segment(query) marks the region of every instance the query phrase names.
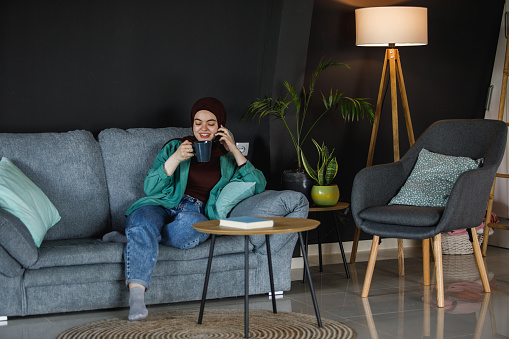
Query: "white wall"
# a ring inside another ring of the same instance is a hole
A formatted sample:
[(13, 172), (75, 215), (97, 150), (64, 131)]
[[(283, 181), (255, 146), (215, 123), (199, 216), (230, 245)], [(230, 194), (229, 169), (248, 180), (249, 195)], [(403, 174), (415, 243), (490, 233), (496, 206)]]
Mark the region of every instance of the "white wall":
[[(497, 119), (499, 110), (505, 55), (507, 40), (505, 36), (505, 21), (503, 17), (499, 35), (499, 39), (491, 82), (493, 89), (491, 103), (485, 114), (485, 118), (490, 119)], [(493, 210), (497, 216), (509, 218), (509, 179), (497, 178), (494, 199)], [(509, 231), (496, 229), (494, 235), (489, 237), (489, 244), (509, 248)], [(509, 173), (509, 150), (507, 149), (498, 172), (501, 173)], [(506, 97), (504, 111), (504, 120), (509, 122), (509, 117), (508, 113), (509, 107), (509, 92)], [(502, 16), (508, 8), (508, 0), (506, 3)]]

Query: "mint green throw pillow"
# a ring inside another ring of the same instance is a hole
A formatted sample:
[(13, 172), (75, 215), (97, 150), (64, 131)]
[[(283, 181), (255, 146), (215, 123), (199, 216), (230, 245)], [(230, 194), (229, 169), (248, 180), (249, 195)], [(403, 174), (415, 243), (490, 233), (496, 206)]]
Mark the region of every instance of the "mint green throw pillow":
[(233, 208), (236, 205), (241, 201), (253, 195), (255, 191), (255, 182), (229, 182), (222, 190), (218, 198), (216, 203), (217, 215), (219, 219), (226, 218), (228, 214)]
[(479, 168), (480, 159), (476, 161), (467, 157), (458, 157), (445, 155), (431, 152), (423, 148), (419, 154), (417, 161), (410, 175), (404, 185), (399, 192), (389, 203), (389, 205), (399, 204), (400, 205), (444, 207), (454, 184), (460, 174), (468, 170)]
[(58, 212), (53, 204), (39, 187), (37, 186), (8, 159), (4, 157), (0, 161), (0, 208), (3, 208), (17, 217), (23, 222), (30, 232), (37, 247), (39, 248), (47, 231), (58, 222), (61, 218)]

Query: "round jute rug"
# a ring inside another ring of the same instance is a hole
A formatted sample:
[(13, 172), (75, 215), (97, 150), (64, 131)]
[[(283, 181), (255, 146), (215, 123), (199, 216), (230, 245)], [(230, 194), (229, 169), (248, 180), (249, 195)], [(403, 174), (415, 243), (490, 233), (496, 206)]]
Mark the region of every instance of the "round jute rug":
[[(202, 325), (197, 324), (198, 316), (198, 310), (166, 312), (150, 314), (144, 321), (128, 321), (126, 317), (96, 321), (72, 328), (59, 335), (56, 339), (78, 339), (139, 338), (244, 338), (244, 310), (215, 310), (205, 310)], [(339, 322), (328, 320), (322, 318), (322, 328), (318, 328), (316, 316), (290, 312), (280, 312), (276, 314), (266, 310), (249, 310), (249, 338), (300, 338), (319, 339), (323, 338), (346, 339), (355, 338), (356, 334), (351, 328)]]

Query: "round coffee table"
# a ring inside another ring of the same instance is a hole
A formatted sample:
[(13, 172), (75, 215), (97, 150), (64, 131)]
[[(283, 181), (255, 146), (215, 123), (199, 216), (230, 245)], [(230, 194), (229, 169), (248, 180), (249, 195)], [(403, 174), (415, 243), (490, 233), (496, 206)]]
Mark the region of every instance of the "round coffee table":
[(211, 220), (198, 223), (193, 225), (196, 230), (200, 232), (211, 234), (211, 241), (206, 273), (199, 315), (198, 324), (202, 323), (208, 285), (215, 242), (216, 235), (236, 235), (245, 237), (245, 292), (244, 301), (245, 331), (244, 336), (248, 339), (249, 316), (249, 235), (265, 235), (266, 241), (272, 299), (273, 312), (277, 313), (271, 255), (269, 236), (270, 234), (291, 233), (298, 233), (299, 239), (303, 254), (305, 269), (309, 278), (308, 281), (319, 328), (322, 327), (322, 323), (310, 274), (308, 262), (303, 239), (302, 232), (309, 231), (319, 226), (320, 222), (316, 220), (299, 218), (269, 217), (262, 218), (274, 220), (274, 226), (270, 227), (248, 230), (229, 227), (223, 227), (219, 226), (219, 220)]

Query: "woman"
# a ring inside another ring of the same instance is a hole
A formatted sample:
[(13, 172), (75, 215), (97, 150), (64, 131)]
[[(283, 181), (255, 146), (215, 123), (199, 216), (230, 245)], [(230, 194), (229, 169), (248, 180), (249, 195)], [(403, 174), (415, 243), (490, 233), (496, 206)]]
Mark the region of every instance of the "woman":
[[(253, 166), (240, 152), (225, 126), (226, 120), (226, 112), (222, 103), (215, 98), (207, 97), (199, 100), (192, 106), (191, 117), (193, 136), (170, 140), (160, 151), (144, 182), (144, 189), (146, 196), (134, 203), (127, 211), (126, 231), (127, 241), (124, 251), (126, 281), (130, 291), (130, 307), (129, 320), (138, 320), (146, 318), (148, 314), (144, 301), (144, 292), (148, 287), (157, 260), (159, 243), (181, 249), (190, 249), (205, 241), (209, 235), (195, 231), (192, 224), (210, 219), (217, 219), (215, 205), (221, 189), (231, 181), (256, 182), (255, 193), (260, 193), (265, 189), (266, 181), (262, 173)], [(192, 142), (206, 140), (214, 142), (210, 162), (198, 162), (194, 156)]]

